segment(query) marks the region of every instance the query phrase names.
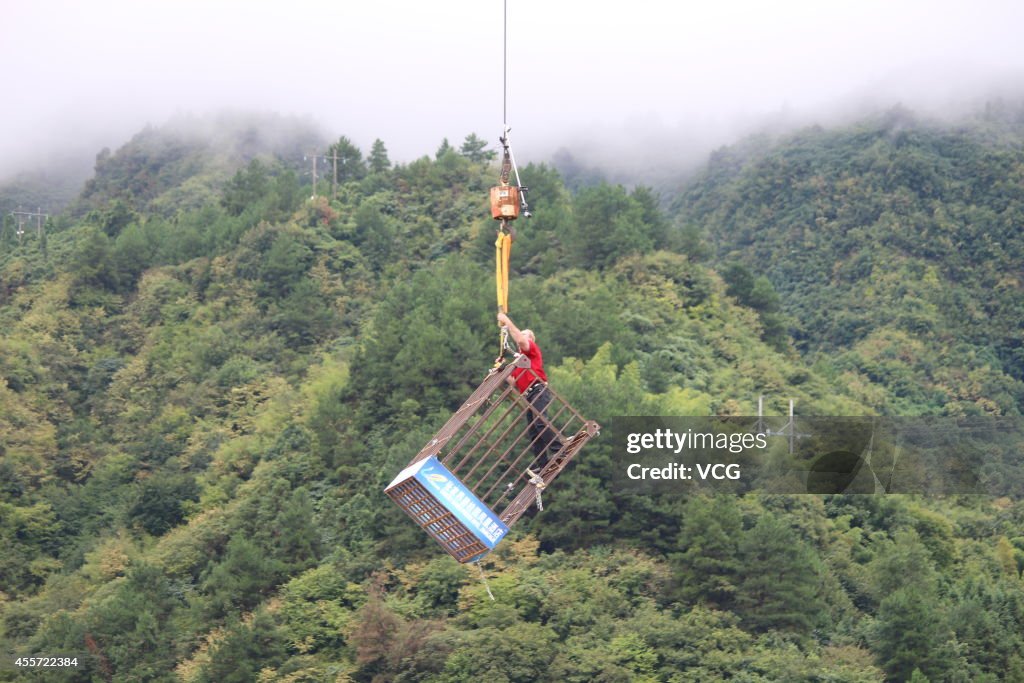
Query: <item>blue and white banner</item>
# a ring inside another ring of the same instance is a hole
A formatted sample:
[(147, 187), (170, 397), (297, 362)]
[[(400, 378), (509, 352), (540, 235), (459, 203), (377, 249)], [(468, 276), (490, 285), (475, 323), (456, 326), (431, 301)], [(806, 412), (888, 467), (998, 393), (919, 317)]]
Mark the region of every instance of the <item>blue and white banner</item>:
[(413, 477), (432, 493), (444, 507), (454, 514), (487, 548), (493, 549), (507, 533), (509, 529), (482, 501), (460, 481), (433, 455), (402, 470), (390, 484), (389, 489), (407, 479)]

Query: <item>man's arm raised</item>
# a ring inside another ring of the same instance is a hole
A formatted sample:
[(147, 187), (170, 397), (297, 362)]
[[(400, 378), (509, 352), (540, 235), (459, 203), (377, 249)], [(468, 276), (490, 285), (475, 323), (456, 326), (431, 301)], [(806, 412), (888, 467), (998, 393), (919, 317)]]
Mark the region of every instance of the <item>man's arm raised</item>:
[(504, 312), (497, 313), (497, 319), (500, 324), (508, 328), (509, 332), (517, 344), (521, 352), (526, 353), (530, 347), (530, 340), (511, 320)]

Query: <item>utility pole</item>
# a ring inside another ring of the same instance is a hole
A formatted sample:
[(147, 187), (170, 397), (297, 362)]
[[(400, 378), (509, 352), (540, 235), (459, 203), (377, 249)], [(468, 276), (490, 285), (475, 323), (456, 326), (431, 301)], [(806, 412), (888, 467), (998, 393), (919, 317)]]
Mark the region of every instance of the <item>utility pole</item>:
[(793, 398), (789, 398), (788, 421), (780, 430), (774, 430), (770, 428), (766, 428), (763, 416), (763, 395), (758, 397), (758, 420), (755, 427), (757, 433), (762, 433), (768, 436), (787, 436), (790, 456), (794, 453), (796, 439), (810, 437), (811, 434), (797, 432), (795, 424), (795, 402)]
[(333, 165), (332, 195), (332, 200), (336, 200), (336, 193), (338, 174), (337, 164), (338, 160), (337, 147), (333, 149), (332, 155), (328, 158), (332, 159)]
[(20, 246), (25, 232), (24, 227), (26, 219), (35, 218), (37, 225), (37, 237), (41, 238), (43, 234), (43, 221), (49, 218), (48, 214), (42, 213), (41, 208), (37, 208), (37, 212), (22, 211), (20, 205), (17, 211), (10, 211), (9, 215), (17, 219), (18, 225), (16, 232)]
[(313, 197), (315, 198), (317, 194), (317, 166), (318, 156), (314, 154), (313, 157), (313, 174), (312, 178), (313, 186)]
[(787, 426), (789, 431), (789, 453), (792, 454), (794, 449), (795, 434), (794, 415), (794, 403), (793, 399), (789, 399), (789, 418)]
[(317, 197), (317, 165), (319, 156), (315, 152), (307, 154), (304, 158), (304, 160), (312, 160), (312, 182), (313, 192), (311, 199)]

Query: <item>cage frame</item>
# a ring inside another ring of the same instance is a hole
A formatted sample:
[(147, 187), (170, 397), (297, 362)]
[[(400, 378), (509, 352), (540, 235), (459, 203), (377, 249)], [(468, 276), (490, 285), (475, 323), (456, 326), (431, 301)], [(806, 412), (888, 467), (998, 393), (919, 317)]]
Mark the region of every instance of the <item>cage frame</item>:
[[(493, 368), (471, 394), (411, 460), (407, 467), (433, 456), (507, 526), (511, 528), (536, 501), (539, 507), (540, 493), (554, 481), (588, 442), (600, 433), (600, 424), (584, 417), (532, 370), (530, 359), (523, 354), (516, 354), (513, 359)], [(417, 512), (425, 504), (423, 498), (416, 510), (410, 508), (410, 495), (396, 495), (400, 482), (393, 482), (384, 492), (459, 562), (466, 562), (481, 555), (475, 546), (470, 550), (437, 535)], [(447, 530), (455, 535), (466, 534), (467, 544), (475, 540), (465, 527), (460, 529), (457, 521)], [(516, 380), (524, 373), (528, 375), (527, 390), (520, 393)], [(556, 439), (561, 447), (552, 452), (549, 447)], [(548, 395), (542, 406), (541, 393)], [(543, 381), (543, 388), (534, 385)]]

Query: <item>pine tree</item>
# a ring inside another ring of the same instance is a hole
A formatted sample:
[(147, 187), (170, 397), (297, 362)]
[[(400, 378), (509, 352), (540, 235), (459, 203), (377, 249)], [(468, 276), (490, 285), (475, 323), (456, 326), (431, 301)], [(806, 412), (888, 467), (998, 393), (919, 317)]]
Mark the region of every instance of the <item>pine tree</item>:
[(435, 159), (440, 159), (449, 153), (454, 151), (452, 147), (449, 142), (447, 136), (442, 141), (435, 154)]
[(361, 150), (345, 136), (341, 136), (338, 141), (329, 148), (327, 155), (330, 161), (337, 154), (337, 182), (342, 183), (352, 180), (357, 180), (365, 176), (367, 171), (366, 165), (363, 160)]
[(739, 540), (742, 534), (742, 520), (737, 509), (726, 497), (709, 498), (701, 496), (692, 499), (686, 504), (682, 529), (679, 534), (679, 544), (684, 550), (671, 558), (673, 566), (677, 568), (675, 573), (680, 597), (690, 602), (708, 602), (726, 609), (734, 602), (741, 567), (739, 559)]
[(760, 518), (756, 525), (744, 533), (739, 546), (743, 567), (736, 603), (744, 621), (752, 630), (761, 631), (776, 629), (807, 633), (816, 625), (824, 607), (819, 594), (819, 568), (816, 556), (783, 519), (770, 514)]
[(914, 582), (910, 582), (883, 600), (878, 610), (872, 648), (878, 655), (881, 664), (893, 680), (909, 680), (918, 669), (932, 679), (943, 680), (951, 665), (950, 659), (952, 635), (936, 603), (936, 596), (930, 591)]
[(495, 158), (496, 152), (492, 150), (486, 150), (487, 142), (479, 137), (474, 133), (470, 133), (465, 139), (460, 149), (460, 154), (465, 157), (474, 162), (482, 162), (491, 160)]
[(383, 141), (379, 138), (374, 141), (369, 155), (367, 159), (369, 170), (373, 173), (382, 173), (388, 170), (391, 166), (386, 147)]

